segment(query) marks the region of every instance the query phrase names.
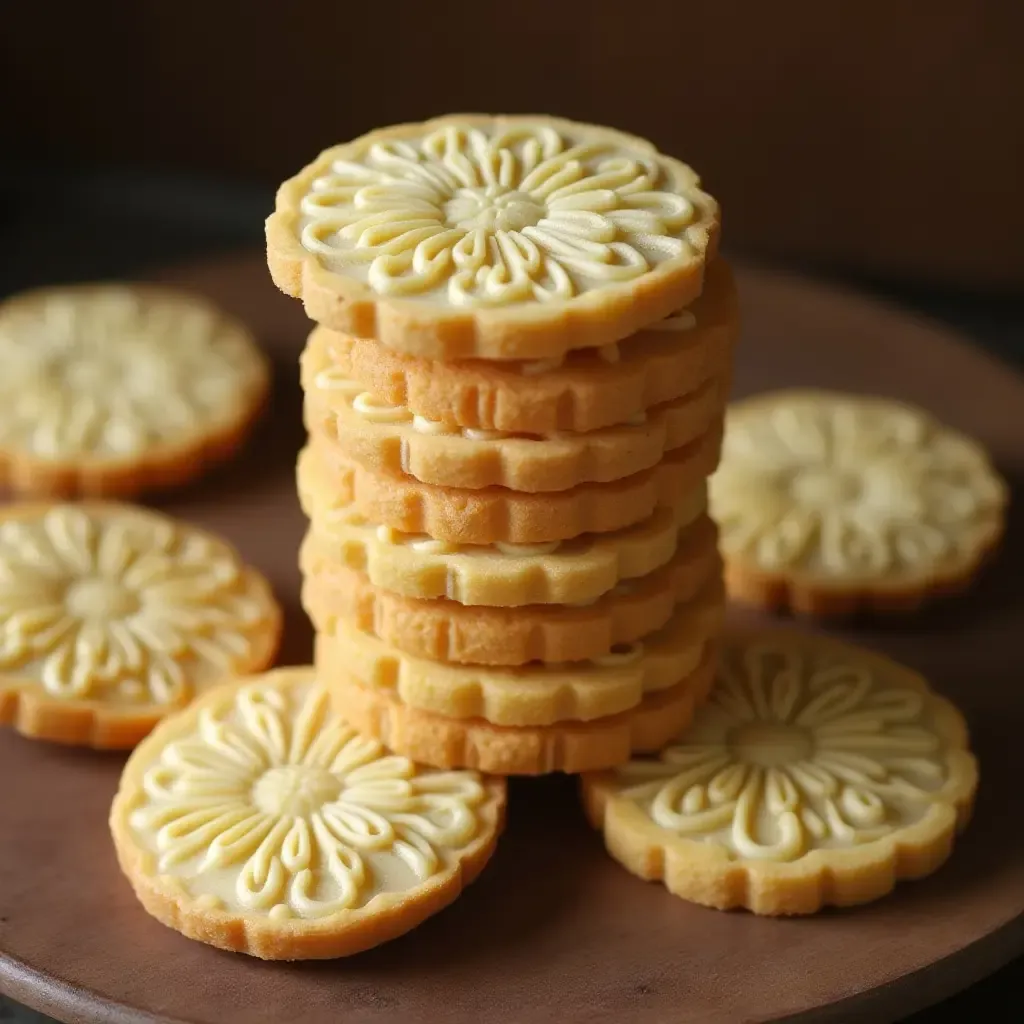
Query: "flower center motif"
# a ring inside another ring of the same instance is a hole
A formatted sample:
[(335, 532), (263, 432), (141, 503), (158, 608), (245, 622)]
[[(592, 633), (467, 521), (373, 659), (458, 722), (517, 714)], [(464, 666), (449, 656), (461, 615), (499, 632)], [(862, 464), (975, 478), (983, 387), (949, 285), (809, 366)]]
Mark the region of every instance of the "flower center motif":
[(448, 226), (462, 230), (517, 231), (536, 224), (547, 214), (544, 206), (536, 202), (529, 194), (492, 184), (484, 188), (461, 188), (455, 191), (454, 196), (444, 204), (444, 215)]
[(731, 730), (727, 740), (728, 746), (736, 760), (759, 767), (770, 768), (783, 766), (807, 759), (813, 754), (814, 744), (811, 734), (804, 728), (774, 721), (756, 721), (743, 724)]
[(862, 492), (863, 484), (859, 474), (830, 468), (801, 468), (791, 478), (789, 484), (791, 494), (794, 500), (805, 506), (833, 506), (857, 501)]
[(74, 582), (66, 590), (64, 597), (64, 605), (69, 613), (78, 619), (121, 619), (137, 611), (140, 605), (137, 595), (119, 583), (111, 580), (99, 578), (85, 578)]
[(341, 789), (341, 782), (331, 773), (323, 769), (293, 765), (274, 767), (262, 775), (254, 784), (252, 794), (255, 805), (264, 813), (278, 817), (307, 817), (324, 805), (336, 799)]

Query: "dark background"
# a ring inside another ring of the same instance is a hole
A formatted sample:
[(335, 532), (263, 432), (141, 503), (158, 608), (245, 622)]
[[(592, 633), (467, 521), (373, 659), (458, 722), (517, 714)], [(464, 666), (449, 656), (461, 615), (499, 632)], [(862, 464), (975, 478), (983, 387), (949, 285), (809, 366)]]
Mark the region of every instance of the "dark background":
[[(790, 0), (772, 4), (757, 0), (509, 0), (507, 4), (360, 0), (116, 0), (88, 3), (0, 3), (0, 294), (53, 281), (137, 275), (152, 267), (260, 242), (274, 187), (325, 147), (376, 126), (460, 110), (553, 113), (617, 126), (644, 136), (697, 167), (723, 207), (726, 251), (857, 284), (881, 296), (949, 322), (1001, 356), (1024, 367), (1024, 4), (1018, 0)], [(992, 1021), (1024, 1020), (1024, 968), (1018, 964), (956, 1000), (915, 1020), (915, 1024), (968, 1020), (983, 1012)], [(0, 1021), (14, 1010), (0, 999)]]

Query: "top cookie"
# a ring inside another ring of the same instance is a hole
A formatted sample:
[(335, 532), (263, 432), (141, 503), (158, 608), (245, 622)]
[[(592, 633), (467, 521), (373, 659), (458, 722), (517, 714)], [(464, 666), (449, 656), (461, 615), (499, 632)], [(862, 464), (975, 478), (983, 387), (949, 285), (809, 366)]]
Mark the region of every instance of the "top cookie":
[(380, 130), (326, 151), (278, 190), (275, 213), (266, 222), (268, 261), (274, 282), (286, 293), (303, 299), (308, 315), (326, 327), (363, 337), (372, 337), (397, 350), (436, 359), (521, 359), (554, 357), (570, 350), (615, 342), (685, 306), (700, 294), (705, 260), (713, 256), (718, 234), (718, 207), (690, 167), (659, 153), (649, 142), (614, 130), (541, 116), (460, 115)]

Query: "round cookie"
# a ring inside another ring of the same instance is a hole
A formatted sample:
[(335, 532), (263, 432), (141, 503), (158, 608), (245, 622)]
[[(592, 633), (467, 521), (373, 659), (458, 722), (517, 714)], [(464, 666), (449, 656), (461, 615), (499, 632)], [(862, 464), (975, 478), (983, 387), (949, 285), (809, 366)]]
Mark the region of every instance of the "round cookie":
[(325, 564), (341, 564), (365, 573), (375, 586), (409, 597), (426, 599), (443, 598), (473, 606), (517, 607), (534, 604), (569, 604), (596, 599), (624, 580), (645, 576), (671, 560), (682, 532), (704, 515), (706, 504), (705, 487), (696, 488), (673, 507), (660, 506), (649, 519), (616, 533), (588, 535), (541, 547), (539, 553), (504, 544), (481, 546), (447, 544), (422, 534), (406, 534), (370, 523), (348, 504), (338, 502), (314, 451), (307, 448), (298, 456), (297, 477), (300, 504), (313, 523), (299, 557), (305, 574), (317, 574)]
[(393, 749), (420, 762), (444, 768), (472, 768), (501, 775), (539, 775), (557, 772), (576, 773), (605, 769), (623, 763), (633, 753), (658, 751), (691, 721), (695, 710), (705, 698), (714, 676), (714, 656), (709, 652), (696, 671), (676, 686), (646, 695), (634, 709), (588, 722), (573, 721), (538, 727), (501, 727), (480, 719), (455, 719), (408, 707), (392, 692), (365, 686), (348, 677), (331, 680), (331, 690), (335, 706), (361, 733), (377, 737)]
[(317, 959), (350, 955), (404, 934), (453, 901), (488, 863), (503, 824), (505, 783), (468, 772), (438, 772), (419, 767), (355, 733), (330, 708), (330, 699), (309, 668), (279, 670), (219, 688), (165, 722), (128, 758), (109, 820), (119, 863), (145, 909), (159, 921), (195, 940), (266, 959)]
[(276, 656), (283, 620), (266, 579), (243, 563), (224, 541), (192, 526), (138, 507), (101, 503), (71, 505), (14, 505), (0, 509), (0, 722), (9, 722), (24, 735), (64, 743), (106, 748), (132, 748), (159, 720), (208, 688), (232, 677), (265, 668)]
[(915, 608), (934, 594), (966, 586), (1002, 536), (1008, 491), (981, 446), (910, 405), (888, 400), (820, 391), (787, 391), (760, 396), (729, 407), (721, 463), (710, 484), (711, 511), (719, 523), (729, 593), (736, 599), (767, 607), (787, 607), (814, 615), (844, 614), (863, 609), (886, 611)]
[(303, 300), (309, 318), (336, 330), (377, 340), (397, 350), (444, 360), (474, 357), (493, 359), (548, 358), (572, 349), (612, 343), (666, 316), (700, 295), (705, 260), (713, 257), (718, 235), (718, 208), (689, 167), (659, 153), (649, 142), (614, 130), (541, 116), (456, 115), (377, 131), (326, 151), (278, 190), (275, 210), (266, 223), (268, 265), (277, 287)]
[(448, 363), (399, 354), (371, 339), (348, 336), (317, 327), (309, 337), (307, 348), (316, 360), (329, 362), (319, 381), (327, 388), (338, 380), (353, 380), (388, 405), (407, 407), (415, 416), (464, 428), (550, 434), (556, 432), (586, 432), (626, 422), (641, 412), (698, 390), (712, 378), (728, 376), (740, 321), (733, 272), (720, 258), (708, 267), (703, 294), (684, 310), (617, 343), (593, 349), (582, 349), (549, 360), (500, 362), (474, 360)]
[(728, 388), (724, 377), (709, 379), (696, 391), (633, 416), (630, 422), (586, 433), (524, 434), (453, 427), (414, 415), (406, 407), (383, 404), (360, 385), (323, 370), (326, 363), (308, 348), (302, 358), (306, 426), (313, 436), (322, 436), (371, 473), (396, 475), (406, 474), (421, 483), (444, 487), (479, 489), (498, 486), (525, 493), (565, 491), (583, 484), (614, 482), (656, 465), (666, 453), (695, 441), (721, 422)]
[(201, 475), (210, 465), (228, 458), (242, 444), (264, 404), (270, 381), (269, 365), (246, 328), (197, 296), (152, 286), (88, 285), (29, 291), (0, 303), (0, 483), (16, 492), (41, 496), (130, 496), (149, 489), (180, 485)]
[(527, 494), (496, 487), (474, 490), (434, 487), (407, 476), (370, 472), (323, 437), (312, 437), (309, 444), (322, 464), (338, 501), (349, 503), (366, 519), (404, 533), (422, 533), (441, 542), (483, 545), (498, 543), (537, 546), (571, 539), (584, 534), (613, 532), (647, 519), (657, 506), (691, 502), (693, 494), (704, 490), (706, 480), (718, 464), (722, 433), (720, 420), (711, 429), (691, 443), (669, 451), (657, 466), (605, 484), (586, 484), (561, 492)]
[(305, 577), (302, 601), (318, 632), (333, 632), (337, 618), (345, 619), (364, 632), (373, 633), (392, 646), (415, 657), (464, 664), (516, 666), (532, 661), (551, 662), (580, 661), (608, 654), (614, 646), (631, 643), (660, 628), (669, 620), (676, 605), (691, 600), (712, 577), (720, 578), (721, 561), (717, 551), (715, 526), (709, 518), (703, 517), (682, 533), (675, 554), (665, 566), (639, 579), (622, 581), (600, 598), (573, 606), (531, 605), (515, 608), (495, 608), (463, 605), (447, 599), (425, 600), (405, 597), (374, 586), (362, 572), (316, 557), (316, 570)]
[(609, 772), (583, 778), (583, 796), (591, 822), (602, 831), (610, 853), (635, 875), (662, 881), (676, 896), (721, 909), (744, 907), (760, 915), (811, 914), (826, 905), (846, 906), (874, 900), (888, 893), (899, 879), (922, 877), (936, 870), (948, 857), (956, 833), (969, 819), (977, 782), (977, 764), (968, 749), (966, 725), (958, 711), (915, 673), (881, 656), (821, 636), (764, 631), (725, 635), (717, 682), (693, 722), (655, 758), (634, 760)]
[(724, 609), (724, 592), (719, 580), (709, 583), (693, 601), (679, 605), (663, 628), (629, 645), (613, 648), (609, 654), (580, 662), (557, 664), (532, 664), (509, 668), (451, 664), (412, 657), (343, 621), (336, 622), (333, 634), (319, 633), (316, 639), (316, 665), (327, 685), (337, 678), (351, 677), (362, 684), (392, 692), (407, 706), (451, 718), (479, 718), (499, 726), (543, 726), (571, 720), (588, 721), (617, 714), (639, 705), (645, 694), (672, 687), (696, 670), (720, 630)]

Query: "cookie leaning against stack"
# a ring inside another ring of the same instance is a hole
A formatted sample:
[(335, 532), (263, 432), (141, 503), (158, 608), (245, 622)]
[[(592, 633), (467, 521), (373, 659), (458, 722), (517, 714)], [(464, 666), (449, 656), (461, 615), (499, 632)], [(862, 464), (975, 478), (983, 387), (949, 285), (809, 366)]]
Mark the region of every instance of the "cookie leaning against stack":
[(266, 232), (273, 279), (317, 320), (301, 362), (309, 445), (299, 459), (298, 486), (311, 526), (303, 547), (304, 603), (318, 631), (317, 669), (352, 725), (408, 757), (441, 767), (472, 767), (505, 775), (613, 767), (637, 751), (657, 750), (685, 725), (709, 688), (724, 601), (716, 530), (706, 514), (705, 481), (717, 465), (738, 315), (733, 278), (725, 262), (716, 259), (719, 211), (690, 168), (658, 153), (648, 142), (613, 131), (549, 118), (460, 116), (380, 131), (327, 151), (281, 188)]

